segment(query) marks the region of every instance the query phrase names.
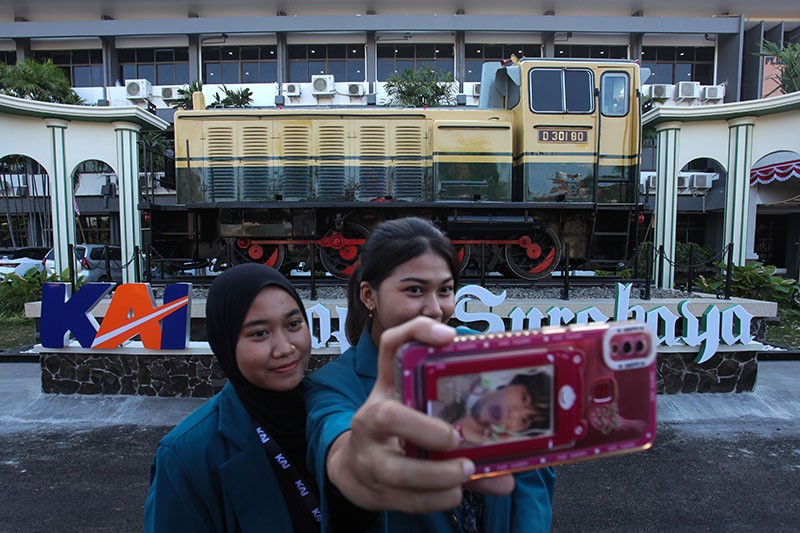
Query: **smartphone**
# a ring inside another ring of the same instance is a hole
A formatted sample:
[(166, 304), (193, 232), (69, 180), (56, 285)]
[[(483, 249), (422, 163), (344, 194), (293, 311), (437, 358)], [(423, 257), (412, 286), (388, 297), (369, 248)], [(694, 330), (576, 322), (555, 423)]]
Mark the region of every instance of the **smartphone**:
[(397, 394), (405, 405), (451, 423), (461, 434), (461, 444), (454, 450), (446, 452), (428, 451), (406, 442), (406, 455), (430, 459), (471, 458), (476, 464), (476, 478), (646, 449), (653, 445), (656, 427), (656, 345), (652, 332), (644, 323), (631, 321), (557, 327), (493, 334), (459, 336), (450, 344), (441, 348), (412, 343), (401, 348), (396, 359)]

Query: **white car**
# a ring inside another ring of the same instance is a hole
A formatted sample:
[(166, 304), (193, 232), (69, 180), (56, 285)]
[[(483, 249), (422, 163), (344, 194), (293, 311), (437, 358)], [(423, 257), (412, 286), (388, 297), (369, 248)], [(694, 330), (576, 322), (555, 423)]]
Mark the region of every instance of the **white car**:
[[(52, 276), (55, 272), (54, 250), (51, 248), (47, 253), (42, 261), (43, 268), (45, 269), (47, 276)], [(83, 271), (82, 265), (79, 259), (76, 259), (75, 266), (75, 271), (76, 277), (80, 277), (82, 269)]]
[(15, 274), (19, 276), (23, 276), (31, 270), (41, 271), (45, 268), (43, 264), (44, 257), (48, 250), (43, 247), (24, 247), (26, 248), (0, 249), (0, 276), (4, 277), (9, 274)]

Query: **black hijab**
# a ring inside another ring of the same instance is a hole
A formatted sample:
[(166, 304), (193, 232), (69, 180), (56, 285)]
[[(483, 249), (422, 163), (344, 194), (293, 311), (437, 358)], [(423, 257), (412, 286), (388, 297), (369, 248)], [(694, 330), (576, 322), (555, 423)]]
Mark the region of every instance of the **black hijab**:
[(242, 325), (252, 303), (261, 290), (269, 286), (277, 286), (283, 289), (296, 300), (304, 320), (308, 322), (303, 303), (296, 291), (282, 274), (266, 265), (248, 263), (233, 267), (222, 274), (212, 283), (207, 297), (206, 312), (208, 342), (226, 376), (235, 389), (240, 400), (256, 423), (263, 425), (267, 431), (294, 460), (295, 464), (300, 465), (305, 469), (305, 456), (306, 450), (305, 427), (306, 414), (300, 385), (289, 391), (276, 391), (263, 389), (251, 383), (242, 375), (236, 360), (236, 346)]

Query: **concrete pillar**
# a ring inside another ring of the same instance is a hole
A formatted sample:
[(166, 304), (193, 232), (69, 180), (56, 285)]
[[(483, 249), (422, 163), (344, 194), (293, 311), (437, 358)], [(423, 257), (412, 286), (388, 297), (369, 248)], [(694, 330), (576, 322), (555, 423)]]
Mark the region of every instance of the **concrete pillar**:
[(367, 32), (365, 57), (366, 69), (366, 80), (368, 84), (368, 93), (377, 93), (377, 39), (375, 30)]
[(749, 182), (751, 166), (752, 148), (752, 137), (755, 117), (742, 117), (728, 121), (729, 128), (728, 151), (728, 172), (725, 195), (724, 244), (733, 243), (733, 264), (740, 266), (745, 264), (747, 257), (747, 234), (750, 222), (750, 186)]
[(654, 245), (656, 252), (663, 247), (664, 255), (656, 255), (654, 270), (656, 277), (660, 271), (661, 275), (658, 279), (658, 288), (673, 288), (675, 272), (674, 266), (675, 254), (675, 231), (677, 208), (677, 176), (680, 169), (678, 161), (681, 122), (666, 122), (655, 126), (657, 134), (657, 157), (656, 166), (657, 172), (654, 214), (655, 218)]
[(132, 260), (137, 245), (141, 251), (141, 218), (138, 210), (139, 172), (137, 139), (140, 126), (125, 122), (113, 122), (116, 136), (119, 195), (121, 252), (124, 266), (122, 272), (123, 283), (135, 282), (135, 263), (139, 258)]
[(50, 135), (52, 160), (50, 165), (51, 203), (53, 223), (53, 239), (55, 272), (60, 273), (69, 268), (71, 259), (68, 255), (68, 244), (75, 244), (75, 209), (73, 183), (66, 167), (66, 130), (68, 126), (68, 121), (56, 119), (46, 119), (45, 123)]
[(466, 69), (465, 64), (466, 60), (465, 56), (466, 52), (465, 37), (465, 31), (457, 31), (455, 37), (455, 47), (454, 51), (455, 63), (455, 69), (454, 76), (455, 80), (458, 84), (458, 92), (462, 95), (464, 92), (464, 82), (466, 75)]
[(188, 51), (189, 83), (196, 81), (202, 81), (202, 60), (200, 36), (196, 34), (188, 34)]

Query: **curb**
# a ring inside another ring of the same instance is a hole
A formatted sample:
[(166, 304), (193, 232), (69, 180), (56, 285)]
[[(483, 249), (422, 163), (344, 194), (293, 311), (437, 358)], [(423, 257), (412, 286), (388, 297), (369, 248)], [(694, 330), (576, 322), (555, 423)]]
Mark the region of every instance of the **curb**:
[(34, 345), (23, 345), (16, 347), (0, 351), (0, 364), (5, 363), (15, 363), (26, 362), (30, 363), (34, 362), (39, 363), (39, 354), (31, 351)]

